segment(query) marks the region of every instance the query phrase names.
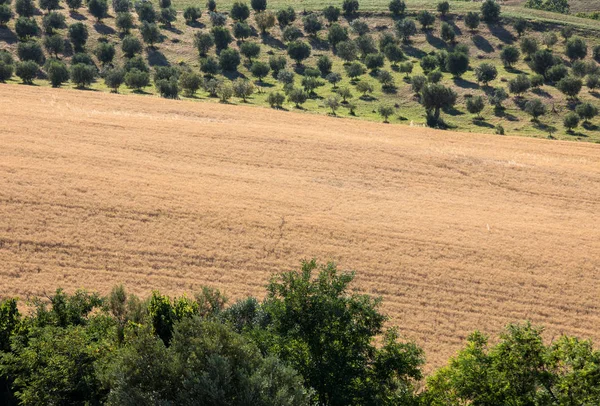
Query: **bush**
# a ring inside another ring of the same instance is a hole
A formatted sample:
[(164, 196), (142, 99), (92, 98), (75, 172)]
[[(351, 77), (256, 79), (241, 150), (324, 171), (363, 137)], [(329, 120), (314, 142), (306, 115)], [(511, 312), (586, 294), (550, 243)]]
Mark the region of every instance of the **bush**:
[(151, 2), (147, 1), (142, 2), (137, 2), (135, 8), (138, 15), (138, 19), (141, 23), (145, 22), (152, 23), (156, 22), (157, 16), (153, 6)]
[(302, 61), (306, 59), (310, 56), (311, 52), (311, 47), (307, 43), (300, 41), (293, 41), (288, 44), (287, 50), (288, 54), (292, 59), (296, 61), (297, 65), (301, 65)]
[(202, 13), (199, 7), (189, 6), (185, 8), (183, 15), (186, 22), (186, 24), (190, 25), (196, 22), (202, 15)]
[(219, 70), (220, 69), (218, 60), (211, 56), (208, 57), (203, 59), (202, 58), (201, 63), (200, 70), (204, 73), (209, 76), (213, 76), (217, 74), (218, 74)]
[(327, 74), (326, 79), (327, 81), (332, 84), (334, 89), (337, 88), (337, 83), (338, 83), (342, 80), (342, 76), (338, 73), (334, 72)]
[(587, 55), (588, 50), (586, 42), (582, 38), (578, 37), (575, 37), (568, 40), (566, 45), (565, 54), (572, 62), (579, 59), (584, 59)]
[(95, 54), (99, 61), (104, 65), (112, 63), (113, 59), (115, 55), (115, 49), (113, 45), (109, 43), (103, 42), (99, 42), (95, 50)]
[(64, 83), (69, 80), (69, 71), (65, 63), (57, 60), (50, 60), (45, 64), (45, 69), (49, 80), (53, 88), (60, 87)]
[(161, 8), (160, 14), (158, 19), (160, 23), (164, 24), (167, 28), (171, 28), (173, 22), (176, 21), (177, 15), (177, 14), (176, 10), (172, 7), (167, 7), (169, 8)]
[(402, 19), (404, 20), (397, 21), (395, 27), (399, 37), (402, 39), (405, 44), (409, 43), (412, 36), (416, 34), (416, 26), (413, 20), (409, 19)]
[(171, 99), (177, 99), (179, 94), (179, 89), (178, 82), (176, 78), (173, 77), (169, 79), (161, 79), (155, 82), (155, 86), (157, 91), (161, 97)]
[(281, 108), (285, 100), (285, 96), (282, 93), (278, 92), (270, 92), (267, 98), (267, 102), (269, 103), (272, 108)]
[(335, 51), (337, 44), (344, 41), (348, 40), (348, 34), (347, 29), (343, 27), (339, 24), (335, 23), (330, 26), (328, 32), (327, 38)]
[(485, 102), (482, 96), (476, 96), (474, 97), (468, 98), (466, 101), (466, 107), (469, 113), (478, 115), (477, 116), (477, 118), (482, 119), (481, 113), (485, 107)]
[(499, 21), (500, 19), (501, 8), (499, 4), (494, 0), (485, 0), (481, 6), (481, 13), (483, 21), (490, 23), (494, 23)]
[(17, 48), (17, 55), (21, 61), (33, 61), (40, 65), (44, 63), (45, 57), (42, 49), (40, 45), (37, 41), (29, 40), (31, 41), (19, 42)]
[(286, 9), (282, 9), (277, 12), (276, 17), (280, 26), (284, 27), (292, 23), (296, 18), (296, 14), (294, 8), (290, 6)]
[(365, 64), (368, 69), (372, 71), (375, 71), (384, 66), (384, 55), (380, 53), (374, 53), (366, 55), (365, 60)]
[(345, 16), (351, 16), (357, 13), (359, 8), (359, 4), (358, 0), (344, 0), (342, 5), (342, 9), (344, 13)]
[(230, 13), (231, 18), (236, 21), (243, 21), (247, 20), (250, 14), (250, 11), (248, 6), (244, 3), (237, 1), (233, 3)]
[(405, 77), (408, 78), (410, 74), (411, 73), (412, 73), (414, 67), (412, 63), (410, 62), (406, 62), (401, 64), (400, 63), (399, 70), (400, 72), (405, 74)]
[(288, 101), (292, 103), (294, 103), (296, 108), (300, 108), (302, 107), (300, 106), (306, 102), (308, 98), (308, 93), (303, 90), (299, 88), (294, 88), (289, 91), (288, 96)]
[(134, 56), (126, 62), (124, 67), (126, 72), (130, 72), (131, 70), (136, 69), (140, 71), (145, 73), (149, 73), (149, 68), (147, 64), (141, 56)]
[(224, 71), (236, 71), (240, 63), (240, 55), (237, 50), (228, 48), (228, 49), (223, 50), (219, 56), (219, 64), (220, 68)]
[(88, 0), (88, 10), (92, 16), (94, 16), (98, 22), (99, 22), (108, 15), (108, 5), (107, 0)]
[(6, 27), (6, 24), (12, 19), (13, 15), (12, 10), (11, 12), (10, 6), (6, 5), (0, 5), (0, 27)]
[(489, 63), (483, 63), (475, 69), (475, 76), (478, 83), (480, 82), (487, 86), (492, 81), (496, 79), (498, 74), (497, 69), (495, 66)]
[(256, 12), (261, 12), (266, 10), (267, 6), (267, 0), (251, 0), (251, 5), (252, 9)]
[(524, 32), (527, 30), (528, 24), (526, 20), (522, 18), (518, 18), (513, 22), (513, 27), (517, 33), (520, 38)]
[(558, 41), (558, 39), (555, 33), (553, 32), (549, 32), (545, 34), (543, 38), (543, 44), (547, 46), (548, 48), (552, 48)]
[(422, 30), (427, 30), (429, 27), (433, 25), (435, 21), (435, 16), (427, 10), (423, 10), (418, 13), (417, 18), (417, 19), (422, 26)]
[(16, 0), (15, 5), (15, 10), (17, 14), (21, 17), (33, 17), (35, 13), (35, 9), (34, 0)]
[(563, 123), (565, 128), (570, 132), (579, 125), (579, 117), (576, 113), (572, 112), (568, 112), (564, 119)]
[(322, 75), (325, 76), (330, 73), (332, 68), (333, 64), (330, 58), (326, 55), (321, 55), (317, 60), (317, 67)]
[(123, 38), (121, 46), (122, 50), (124, 54), (127, 58), (131, 58), (142, 51), (142, 44), (138, 38), (130, 35), (128, 35)]
[(237, 97), (242, 98), (243, 101), (246, 102), (248, 97), (249, 97), (253, 94), (255, 89), (254, 84), (250, 81), (242, 78), (238, 78), (237, 80), (233, 82), (232, 86), (234, 94)]
[(447, 71), (451, 73), (455, 77), (460, 77), (468, 70), (469, 64), (469, 57), (465, 54), (461, 52), (456, 52), (456, 51), (449, 54), (446, 66)]
[(96, 74), (96, 70), (94, 66), (89, 65), (81, 63), (78, 63), (71, 66), (70, 73), (71, 81), (75, 84), (77, 88), (84, 88), (90, 85), (94, 80)]
[(249, 25), (245, 22), (236, 22), (233, 26), (233, 34), (235, 38), (242, 41), (246, 39), (252, 35), (252, 31)]
[(580, 92), (582, 88), (583, 84), (581, 79), (573, 77), (565, 77), (558, 82), (556, 86), (558, 90), (559, 90), (569, 98), (575, 99)]
[(154, 44), (160, 41), (161, 39), (160, 29), (158, 27), (155, 23), (149, 23), (144, 21), (140, 27), (140, 31), (143, 41), (148, 44), (152, 48), (154, 48)]
[(346, 71), (346, 72), (351, 79), (354, 80), (358, 77), (362, 75), (366, 72), (364, 65), (359, 62), (354, 62), (345, 67)]
[(526, 38), (522, 38), (520, 44), (521, 50), (526, 56), (527, 54), (527, 59), (531, 58), (531, 55), (538, 51), (538, 43), (536, 39), (531, 37), (524, 37)]
[(322, 25), (317, 15), (315, 14), (309, 14), (303, 18), (303, 27), (305, 32), (312, 36), (315, 36), (322, 27)]
[(215, 44), (213, 36), (209, 33), (205, 32), (197, 32), (194, 36), (194, 44), (198, 51), (200, 56), (206, 56), (209, 51)]
[(287, 66), (287, 59), (283, 56), (279, 56), (272, 55), (269, 59), (269, 65), (272, 71), (274, 72), (275, 76), (282, 70)]
[(106, 86), (113, 90), (111, 92), (117, 93), (120, 86), (124, 83), (125, 75), (125, 70), (116, 68), (115, 69), (111, 69), (106, 72), (104, 79)]
[(270, 71), (270, 68), (268, 64), (264, 62), (263, 62), (258, 61), (253, 63), (250, 69), (250, 73), (251, 72), (253, 76), (257, 77), (262, 84), (262, 79), (268, 75)]
[(115, 24), (117, 28), (121, 33), (128, 34), (131, 29), (135, 27), (132, 14), (128, 12), (119, 12), (116, 17)]
[(19, 17), (15, 23), (15, 31), (17, 36), (20, 40), (24, 40), (39, 35), (39, 28), (35, 20), (36, 19), (25, 17)]
[(411, 87), (412, 91), (416, 94), (420, 94), (421, 91), (427, 83), (427, 79), (425, 76), (421, 75), (417, 75), (412, 77), (411, 82)]
[(445, 22), (443, 22), (441, 26), (440, 37), (441, 35), (442, 41), (443, 40), (448, 43), (453, 43), (455, 40), (456, 34), (453, 27), (449, 24)]
[(480, 23), (480, 18), (479, 13), (475, 12), (468, 12), (465, 17), (465, 25), (472, 31), (476, 30), (478, 27)]
[(546, 108), (544, 103), (540, 99), (536, 98), (529, 101), (525, 104), (525, 110), (528, 114), (532, 116), (533, 121), (537, 121), (539, 117), (546, 113)]
[(145, 87), (147, 87), (150, 83), (150, 78), (149, 73), (141, 71), (136, 68), (129, 70), (125, 75), (125, 82), (126, 86), (137, 91), (141, 91)]
[(450, 9), (450, 5), (449, 2), (444, 0), (444, 1), (439, 2), (437, 6), (437, 10), (442, 16), (446, 16), (448, 13)]
[(508, 87), (510, 92), (519, 96), (526, 92), (530, 89), (531, 85), (530, 80), (528, 76), (524, 74), (520, 74), (515, 78), (509, 81)]
[(489, 94), (488, 99), (490, 104), (494, 105), (497, 109), (501, 109), (503, 108), (502, 103), (506, 100), (508, 99), (508, 95), (503, 87), (496, 87), (493, 92)]
[(17, 76), (21, 79), (23, 83), (28, 84), (33, 84), (33, 81), (37, 76), (39, 69), (39, 65), (33, 61), (26, 61), (17, 63), (15, 72)]
[(233, 40), (232, 36), (230, 32), (227, 28), (220, 26), (216, 26), (211, 29), (211, 33), (216, 47), (217, 51), (222, 51), (220, 50), (226, 49)]
[(406, 10), (406, 5), (404, 1), (405, 0), (391, 0), (388, 7), (390, 11), (394, 16), (398, 17), (404, 15)]
[(582, 119), (587, 123), (597, 115), (598, 115), (598, 109), (595, 105), (586, 102), (586, 103), (579, 104), (576, 108), (576, 112), (579, 116)]
[(77, 52), (83, 50), (88, 38), (88, 31), (86, 26), (82, 22), (78, 22), (69, 26), (68, 33), (69, 38), (74, 47)]

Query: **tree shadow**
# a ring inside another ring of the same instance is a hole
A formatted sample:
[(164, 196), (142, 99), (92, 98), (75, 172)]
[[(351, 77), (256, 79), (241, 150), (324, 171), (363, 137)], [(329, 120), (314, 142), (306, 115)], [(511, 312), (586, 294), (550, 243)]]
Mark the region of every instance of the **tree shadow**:
[(321, 39), (317, 37), (310, 37), (309, 42), (309, 43), (314, 50), (325, 51), (326, 51), (330, 50), (330, 46), (329, 42)]
[(525, 72), (521, 70), (514, 67), (505, 67), (505, 70), (510, 73), (517, 74), (521, 74), (525, 73)]
[(179, 35), (183, 34), (183, 31), (173, 26), (169, 27), (163, 25), (161, 28), (166, 31), (168, 31), (177, 35)]
[(386, 94), (395, 94), (397, 93), (397, 89), (396, 86), (382, 86), (382, 92)]
[(280, 40), (272, 36), (268, 35), (263, 35), (261, 39), (262, 39), (262, 43), (270, 47), (280, 49), (286, 49), (286, 47), (284, 43)]
[(371, 101), (375, 101), (379, 100), (375, 97), (371, 95), (361, 95), (359, 98), (360, 100), (369, 102)]
[(490, 33), (504, 43), (509, 44), (514, 44), (515, 38), (512, 33), (507, 30), (502, 24), (487, 24), (488, 29)]
[(148, 62), (150, 66), (169, 66), (170, 64), (168, 60), (162, 52), (156, 49), (148, 48), (147, 51), (147, 56)]
[(588, 135), (585, 134), (581, 132), (576, 132), (572, 130), (565, 131), (568, 135), (577, 137), (582, 138), (589, 138)]
[(461, 88), (466, 89), (479, 89), (480, 87), (477, 83), (463, 79), (464, 78), (454, 78), (453, 81), (455, 85)]
[(442, 49), (446, 48), (446, 43), (442, 40), (440, 38), (436, 37), (429, 32), (426, 35), (426, 39), (428, 43), (432, 46), (437, 49)]
[(146, 91), (142, 89), (136, 89), (132, 90), (132, 93), (140, 95), (151, 95), (151, 93)]
[(69, 14), (71, 18), (78, 21), (82, 21), (87, 20), (87, 17), (77, 11), (70, 11)]
[(519, 121), (519, 119), (515, 116), (507, 112), (506, 109), (502, 108), (494, 107), (494, 115), (498, 117), (503, 118), (507, 120), (512, 122)]
[(490, 53), (494, 52), (494, 48), (493, 47), (487, 39), (480, 35), (476, 35), (472, 37), (472, 40), (475, 46), (480, 50), (486, 53)]
[(303, 76), (306, 68), (304, 65), (295, 64), (294, 67), (294, 72), (299, 75)]
[(459, 110), (454, 107), (450, 107), (450, 108), (443, 109), (444, 113), (445, 113), (451, 116), (461, 116), (465, 114), (465, 113)]
[(116, 33), (116, 32), (113, 28), (106, 25), (105, 24), (96, 22), (93, 26), (96, 31), (97, 32), (102, 35), (112, 35)]
[(190, 27), (195, 28), (202, 29), (206, 27), (206, 25), (201, 22), (197, 21), (193, 21), (189, 23), (185, 23)]
[(448, 18), (447, 17), (446, 21), (454, 30), (457, 36), (461, 36), (463, 33), (461, 29), (456, 24), (454, 19)]
[(238, 71), (223, 71), (222, 74), (223, 76), (232, 81), (235, 80), (239, 78), (244, 79), (247, 77)]
[(589, 94), (594, 97), (597, 98), (599, 98), (600, 100), (600, 93), (599, 93), (595, 91), (590, 91)]
[(73, 55), (74, 53), (74, 48), (70, 40), (68, 39), (64, 39), (64, 48), (63, 55), (68, 57)]
[(486, 128), (495, 128), (494, 125), (484, 121), (485, 120), (480, 118), (476, 118), (472, 120), (473, 124), (479, 127)]
[(535, 88), (531, 90), (532, 93), (537, 95), (541, 97), (548, 98), (553, 98), (551, 94), (550, 94), (546, 91), (540, 88)]
[(10, 45), (15, 43), (19, 40), (18, 39), (14, 32), (10, 30), (10, 29), (6, 27), (2, 27), (1, 29), (0, 27), (0, 41)]
[(404, 52), (405, 54), (414, 58), (421, 59), (427, 55), (427, 53), (411, 45), (405, 45), (404, 48)]
[(592, 122), (583, 122), (582, 125), (583, 128), (589, 131), (597, 131), (600, 127), (591, 123)]

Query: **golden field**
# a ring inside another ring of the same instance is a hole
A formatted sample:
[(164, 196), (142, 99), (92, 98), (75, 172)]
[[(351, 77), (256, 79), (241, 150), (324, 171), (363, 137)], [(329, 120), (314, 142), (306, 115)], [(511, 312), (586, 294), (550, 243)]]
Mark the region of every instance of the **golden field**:
[(295, 268), (303, 257), (336, 261), (342, 269), (356, 269), (358, 290), (383, 296), (383, 308), (404, 335), (425, 347), (430, 365), (438, 366), (460, 347), (467, 334), (476, 328), (495, 334), (505, 323), (526, 319), (546, 326), (548, 339), (564, 333), (600, 340), (600, 312), (600, 145), (510, 137), (454, 133), (250, 107), (166, 100), (157, 98), (9, 85), (0, 85), (0, 295), (25, 297), (52, 292), (56, 287), (93, 289), (104, 293), (120, 282), (139, 295), (147, 295), (153, 288), (172, 294), (190, 293), (205, 284), (223, 289), (233, 300), (249, 294), (261, 296), (270, 274)]

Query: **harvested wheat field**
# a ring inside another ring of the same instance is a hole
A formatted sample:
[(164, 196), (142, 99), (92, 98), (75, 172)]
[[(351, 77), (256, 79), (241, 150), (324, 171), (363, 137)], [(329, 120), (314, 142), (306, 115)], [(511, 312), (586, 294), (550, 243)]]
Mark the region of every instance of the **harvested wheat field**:
[(341, 268), (357, 270), (357, 287), (362, 291), (383, 296), (385, 310), (406, 336), (415, 340), (427, 350), (429, 365), (438, 366), (459, 348), (469, 332), (478, 328), (494, 334), (508, 322), (526, 319), (546, 326), (549, 338), (564, 332), (600, 340), (600, 215), (600, 145), (446, 132), (247, 107), (163, 100), (158, 98), (6, 85), (0, 87), (0, 275), (0, 296), (42, 294), (61, 287), (71, 290), (81, 287), (105, 293), (118, 282), (144, 296), (154, 288), (175, 295), (209, 285), (223, 289), (233, 299), (249, 294), (262, 295), (270, 273), (294, 269), (303, 257), (337, 261)]

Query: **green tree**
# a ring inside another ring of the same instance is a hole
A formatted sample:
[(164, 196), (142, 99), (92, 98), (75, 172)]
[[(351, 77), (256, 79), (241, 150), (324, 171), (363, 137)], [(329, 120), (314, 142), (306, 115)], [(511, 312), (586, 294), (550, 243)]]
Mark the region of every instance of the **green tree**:
[(485, 0), (481, 6), (481, 13), (483, 21), (490, 23), (497, 23), (500, 19), (501, 8), (499, 4), (498, 4), (496, 0)]
[(129, 35), (124, 37), (122, 41), (121, 46), (123, 52), (127, 58), (131, 58), (142, 51), (142, 45), (138, 38), (133, 36)]
[(154, 23), (143, 22), (140, 28), (140, 32), (143, 40), (145, 43), (149, 44), (150, 48), (154, 48), (154, 44), (160, 41), (161, 37), (160, 30), (156, 24)]
[(582, 80), (578, 78), (572, 77), (567, 76), (559, 81), (556, 85), (557, 89), (559, 90), (569, 98), (572, 99), (576, 99), (582, 88), (583, 84)]
[(580, 104), (576, 107), (576, 112), (584, 121), (584, 123), (587, 123), (597, 115), (598, 115), (598, 108), (594, 105), (588, 102)]
[(525, 111), (532, 116), (534, 122), (539, 120), (537, 119), (546, 113), (546, 107), (542, 100), (536, 98), (529, 101), (525, 104)]
[(252, 63), (252, 59), (258, 57), (260, 53), (261, 50), (260, 45), (254, 42), (243, 42), (239, 48), (240, 49), (240, 53), (246, 57), (250, 63)]
[(161, 8), (160, 13), (158, 19), (158, 21), (168, 28), (172, 28), (172, 24), (177, 18), (177, 13), (174, 7), (168, 7), (166, 8)]
[(435, 17), (433, 14), (426, 10), (422, 10), (417, 14), (417, 19), (421, 25), (423, 30), (426, 30), (433, 25), (435, 21)]
[(68, 36), (76, 51), (82, 51), (84, 48), (89, 36), (87, 28), (82, 22), (78, 22), (69, 26), (68, 31)]
[(526, 60), (529, 60), (534, 53), (538, 51), (539, 48), (538, 43), (536, 39), (532, 37), (525, 37), (521, 39), (520, 44), (521, 51), (526, 55)]
[(335, 51), (336, 47), (340, 42), (348, 40), (348, 34), (347, 29), (343, 27), (339, 24), (335, 23), (330, 26), (328, 30), (328, 37), (327, 35), (328, 40), (331, 44)]
[(358, 0), (343, 0), (342, 9), (345, 16), (351, 16), (355, 15), (358, 11), (359, 7), (359, 3)]
[(400, 37), (405, 44), (410, 43), (410, 38), (416, 34), (416, 25), (412, 19), (403, 19), (398, 21), (397, 20), (395, 27), (399, 37)]
[(500, 52), (500, 57), (505, 67), (510, 68), (516, 63), (518, 62), (520, 56), (520, 52), (517, 47), (511, 46), (507, 46)]
[(384, 119), (384, 123), (388, 123), (388, 119), (392, 114), (393, 116), (394, 111), (393, 107), (384, 105), (380, 105), (378, 109), (378, 112), (383, 119)]
[(33, 17), (35, 13), (36, 9), (35, 7), (34, 0), (16, 0), (15, 3), (15, 10), (17, 14), (21, 17)]
[(513, 23), (513, 27), (517, 33), (520, 38), (523, 34), (524, 34), (528, 27), (528, 24), (526, 20), (522, 18), (517, 18)]
[(322, 24), (316, 14), (307, 14), (303, 19), (303, 27), (305, 32), (312, 36), (314, 36), (321, 30), (322, 26)]
[(96, 18), (97, 22), (101, 22), (103, 18), (105, 18), (108, 14), (108, 4), (106, 0), (88, 0), (88, 10), (92, 16)]
[(567, 41), (565, 51), (565, 55), (572, 61), (583, 59), (587, 56), (588, 50), (586, 42), (582, 38), (578, 37), (574, 37)]
[(441, 26), (440, 35), (443, 40), (448, 43), (454, 43), (456, 36), (456, 34), (454, 28), (449, 24), (445, 22), (443, 22)]
[(298, 88), (293, 88), (288, 94), (288, 101), (294, 103), (296, 108), (301, 108), (301, 105), (305, 103), (306, 102), (308, 98), (308, 94), (302, 89)]
[(251, 0), (251, 5), (252, 9), (256, 12), (261, 12), (266, 10), (267, 6), (267, 0)]
[(219, 65), (222, 70), (227, 71), (236, 71), (240, 63), (240, 55), (238, 51), (234, 49), (229, 48), (222, 51), (219, 57)]
[(272, 12), (268, 11), (264, 11), (259, 13), (255, 17), (255, 19), (257, 26), (261, 31), (262, 35), (266, 35), (271, 28), (274, 27), (276, 20), (275, 16)]
[(69, 80), (69, 71), (65, 63), (57, 60), (49, 60), (45, 66), (45, 70), (51, 83), (52, 87), (60, 87), (61, 85)]
[(468, 98), (466, 101), (466, 107), (468, 112), (472, 114), (476, 114), (478, 119), (484, 119), (481, 115), (481, 113), (485, 107), (485, 101), (482, 96), (473, 96), (475, 97)]
[(233, 34), (236, 39), (243, 41), (248, 38), (252, 35), (252, 30), (248, 24), (249, 23), (243, 22), (236, 22), (233, 26)]
[(531, 82), (528, 76), (524, 74), (521, 74), (509, 81), (508, 88), (510, 92), (518, 96), (522, 96), (521, 95), (529, 90), (531, 86)]
[(456, 51), (449, 54), (446, 66), (447, 71), (451, 73), (455, 78), (461, 77), (468, 69), (469, 65), (469, 57), (465, 54), (461, 52), (456, 52)]
[(17, 36), (20, 40), (25, 40), (38, 35), (39, 33), (39, 27), (35, 19), (27, 17), (19, 17), (15, 22), (15, 32)]
[(115, 55), (115, 49), (113, 45), (109, 43), (105, 42), (99, 42), (95, 50), (95, 54), (100, 62), (104, 65), (112, 63), (113, 59)]
[(287, 50), (289, 57), (295, 60), (297, 65), (301, 65), (302, 61), (306, 59), (310, 56), (311, 52), (311, 47), (307, 43), (300, 41), (293, 41), (288, 44)]
[(63, 14), (53, 11), (45, 15), (42, 20), (42, 25), (44, 29), (45, 34), (52, 35), (54, 32), (56, 30), (64, 27), (65, 23), (65, 18)]
[(390, 11), (394, 16), (398, 17), (404, 15), (406, 10), (406, 5), (404, 0), (391, 0), (388, 7)]
[(194, 43), (198, 51), (200, 56), (202, 57), (206, 56), (209, 51), (215, 44), (214, 38), (210, 33), (206, 32), (197, 32), (194, 36)]
[(243, 21), (247, 20), (250, 14), (250, 11), (247, 5), (247, 4), (237, 1), (233, 3), (230, 13), (231, 18), (236, 21)]
[(233, 40), (233, 38), (229, 30), (225, 27), (219, 26), (214, 26), (211, 30), (212, 37), (216, 46), (217, 51), (219, 52), (224, 49), (226, 49)]
[(259, 81), (259, 83), (262, 83), (262, 79), (268, 75), (270, 71), (270, 68), (268, 64), (264, 62), (263, 62), (258, 61), (253, 63), (250, 69), (251, 72), (253, 76), (257, 77)]
[(24, 61), (16, 64), (15, 74), (21, 79), (24, 84), (33, 84), (33, 80), (37, 77), (39, 69), (39, 65), (33, 61)]
[(96, 71), (95, 67), (82, 63), (78, 63), (71, 66), (70, 71), (70, 76), (72, 81), (76, 86), (77, 88), (82, 89), (89, 86), (93, 82), (96, 75)]
[(570, 112), (565, 115), (563, 123), (565, 128), (567, 128), (568, 133), (572, 133), (573, 129), (577, 127), (579, 124), (579, 116), (574, 112)]
[(183, 16), (186, 22), (186, 24), (191, 25), (197, 22), (197, 21), (200, 17), (201, 19), (202, 13), (199, 7), (191, 6), (187, 6), (184, 11)]
[(267, 102), (269, 103), (272, 108), (281, 108), (285, 100), (285, 96), (282, 93), (278, 92), (270, 92), (267, 98)]
[(472, 31), (476, 31), (479, 26), (480, 22), (480, 18), (479, 13), (475, 12), (468, 12), (465, 17), (465, 25)]
[(440, 1), (437, 6), (437, 11), (444, 17), (447, 15), (450, 10), (450, 5), (448, 1), (444, 0), (445, 1)]
[(123, 34), (128, 34), (135, 26), (132, 14), (128, 12), (121, 12), (116, 15), (115, 24), (118, 30)]
[(421, 91), (421, 103), (426, 110), (428, 117), (428, 122), (430, 125), (438, 125), (440, 121), (440, 115), (441, 109), (450, 108), (456, 103), (457, 95), (451, 88), (438, 84), (425, 84)]
[(497, 69), (493, 64), (487, 63), (483, 63), (475, 69), (475, 76), (478, 82), (484, 83), (484, 86), (488, 86), (490, 82), (496, 79), (498, 74)]
[[(124, 83), (125, 77), (125, 70), (118, 68), (114, 68), (105, 73), (104, 79), (106, 86), (110, 88), (112, 92), (117, 93), (120, 86)], [(123, 333), (124, 325), (124, 321), (120, 326), (120, 331), (121, 339)]]

